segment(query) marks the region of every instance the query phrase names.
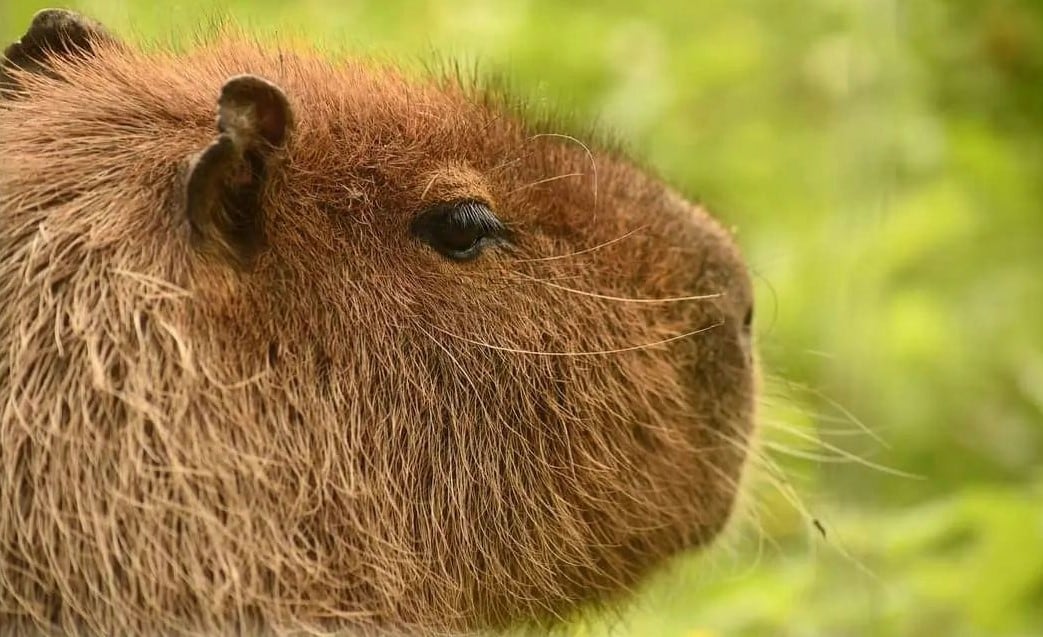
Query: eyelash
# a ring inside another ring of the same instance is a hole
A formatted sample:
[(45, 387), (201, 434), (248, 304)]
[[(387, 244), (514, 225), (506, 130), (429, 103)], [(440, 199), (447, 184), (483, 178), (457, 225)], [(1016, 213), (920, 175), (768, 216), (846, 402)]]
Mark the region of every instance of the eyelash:
[(468, 261), (477, 258), (487, 246), (503, 243), (507, 240), (507, 229), (486, 204), (475, 200), (460, 200), (436, 205), (422, 212), (414, 221), (412, 225), (413, 234), (445, 257), (455, 261)]

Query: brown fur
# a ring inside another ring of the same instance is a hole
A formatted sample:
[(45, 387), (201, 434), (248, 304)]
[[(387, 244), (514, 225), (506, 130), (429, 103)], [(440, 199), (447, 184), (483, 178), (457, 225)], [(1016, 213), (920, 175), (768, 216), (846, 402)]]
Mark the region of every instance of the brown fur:
[[(705, 213), (623, 158), (533, 129), (492, 95), (449, 81), (411, 81), (386, 68), (261, 47), (227, 35), (187, 53), (144, 52), (100, 42), (93, 55), (50, 60), (51, 74), (10, 73), (23, 91), (0, 109), (0, 634), (30, 630), (108, 634), (209, 633), (227, 630), (455, 632), (553, 620), (586, 603), (614, 599), (670, 556), (713, 539), (730, 514), (752, 420), (753, 363), (742, 320), (752, 302), (748, 276), (732, 239)], [(182, 209), (185, 166), (214, 137), (214, 103), (227, 77), (253, 72), (282, 88), (293, 108), (294, 128), (263, 192), (265, 245), (247, 272), (193, 247)], [(463, 196), (487, 200), (513, 233), (514, 246), (489, 249), (473, 262), (452, 263), (410, 235), (410, 221), (426, 204)]]

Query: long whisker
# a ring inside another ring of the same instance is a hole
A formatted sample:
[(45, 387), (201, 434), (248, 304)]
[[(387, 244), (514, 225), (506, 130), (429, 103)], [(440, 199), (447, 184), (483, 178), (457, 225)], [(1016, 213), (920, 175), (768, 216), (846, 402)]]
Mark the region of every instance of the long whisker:
[(835, 400), (828, 397), (822, 392), (804, 384), (779, 377), (775, 379), (783, 384), (790, 389), (794, 388), (807, 393), (825, 402), (839, 413), (850, 422), (858, 427), (867, 435), (886, 448), (891, 448), (888, 443), (865, 424), (849, 410)]
[(511, 166), (528, 158), (537, 153), (537, 151), (533, 150), (517, 157), (513, 159), (504, 161), (491, 168), (486, 171), (487, 174), (491, 174), (504, 168)]
[(536, 258), (511, 260), (510, 263), (544, 262), (575, 257), (590, 253), (621, 241), (649, 227), (645, 225), (630, 231), (621, 236), (591, 247), (575, 252), (567, 254)]
[(501, 163), (487, 170), (487, 174), (491, 174), (497, 171), (515, 164), (521, 161), (531, 155), (533, 153), (529, 153), (529, 154), (521, 156), (515, 158)]
[(763, 442), (762, 444), (767, 448), (787, 456), (795, 458), (813, 461), (817, 463), (828, 464), (849, 464), (851, 461), (845, 458), (795, 449), (782, 444), (771, 442)]
[(585, 175), (580, 172), (575, 172), (542, 179), (525, 185), (512, 190), (507, 193), (508, 196), (527, 189), (543, 184), (563, 179)]
[[(862, 430), (854, 427), (830, 427), (817, 426), (813, 429), (819, 433), (834, 437), (864, 437), (866, 433)], [(794, 427), (788, 424), (784, 421), (762, 417), (758, 419), (758, 423), (765, 427), (784, 432), (790, 432)]]
[(549, 287), (584, 296), (605, 300), (634, 303), (666, 303), (681, 302), (712, 299), (721, 297), (722, 293), (676, 297), (654, 298), (639, 298), (619, 297), (580, 290), (560, 285), (521, 273), (515, 273), (519, 276), (530, 281), (540, 283)]
[[(809, 457), (817, 454), (790, 449), (780, 444), (769, 441), (763, 441), (755, 448), (751, 440), (738, 440), (723, 431), (709, 429), (707, 430), (745, 452), (750, 462), (764, 471), (762, 475), (791, 506), (807, 521), (814, 527), (837, 553), (861, 572), (875, 581), (880, 582), (881, 578), (864, 563), (853, 555), (843, 545), (840, 537), (835, 534), (826, 535), (826, 527), (820, 518), (813, 515), (798, 494), (780, 465), (768, 454), (763, 452), (761, 445), (775, 453), (800, 457)], [(915, 478), (919, 477), (871, 463), (839, 448), (824, 442), (811, 435), (796, 430), (779, 427), (783, 431), (787, 431), (808, 442), (815, 444), (853, 460), (888, 473), (897, 473), (906, 477)], [(814, 461), (821, 459), (813, 456)]]
[(767, 454), (758, 447), (753, 445), (751, 441), (739, 439), (725, 432), (713, 429), (706, 430), (743, 452), (756, 466), (765, 470), (764, 475), (789, 504), (809, 522), (817, 519), (812, 514), (790, 482), (782, 468)]
[[(836, 436), (861, 436), (869, 438), (886, 449), (891, 448), (885, 441), (881, 442), (866, 432), (865, 428), (855, 425), (850, 427), (842, 426), (852, 424), (852, 420), (842, 415), (834, 415), (794, 403), (793, 399), (790, 395), (785, 393), (773, 396), (769, 387), (765, 387), (757, 398), (758, 403), (768, 408), (773, 408), (785, 411), (793, 410), (814, 423), (814, 432)], [(770, 426), (785, 429), (783, 422), (763, 418), (758, 422)], [(881, 432), (886, 429), (874, 425), (873, 430)], [(826, 426), (818, 423), (825, 423), (839, 426)]]
[(592, 168), (594, 184), (593, 185), (593, 208), (596, 214), (598, 199), (598, 172), (597, 165), (592, 152), (588, 146), (576, 138), (566, 134), (552, 133), (544, 133), (535, 135), (529, 139), (536, 139), (542, 137), (548, 137), (565, 139), (573, 142), (582, 147), (588, 158), (591, 164)]
[(436, 327), (436, 330), (456, 339), (493, 350), (525, 355), (566, 357), (579, 356), (595, 356), (619, 354), (651, 348), (689, 338), (695, 335), (709, 331), (724, 324), (723, 321), (709, 326), (650, 343), (615, 349), (573, 352), (553, 352), (518, 349), (501, 346), (470, 339)]
[(791, 449), (782, 445), (776, 445), (776, 449), (788, 455), (827, 462), (852, 462), (874, 469), (887, 474), (914, 480), (925, 480), (924, 476), (910, 473), (870, 461), (857, 455), (832, 444), (795, 429), (791, 429), (787, 433), (806, 441), (811, 441), (825, 449), (836, 453), (840, 458), (826, 459), (830, 457)]

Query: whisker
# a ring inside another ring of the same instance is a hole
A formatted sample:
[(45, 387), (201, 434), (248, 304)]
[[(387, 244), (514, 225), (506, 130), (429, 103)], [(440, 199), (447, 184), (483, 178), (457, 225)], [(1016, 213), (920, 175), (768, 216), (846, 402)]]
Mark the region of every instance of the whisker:
[(744, 441), (719, 430), (707, 429), (723, 440), (735, 446), (738, 450), (743, 451), (749, 460), (764, 471), (762, 474), (783, 498), (809, 523), (816, 518), (810, 511), (790, 482), (784, 471), (769, 455), (764, 453), (759, 447), (755, 447), (751, 441)]
[(605, 300), (634, 303), (664, 303), (681, 302), (712, 299), (722, 297), (721, 293), (688, 296), (680, 297), (650, 298), (639, 298), (619, 297), (580, 290), (560, 285), (521, 273), (515, 273), (519, 276), (530, 281), (540, 283), (549, 287), (584, 296)]
[(849, 459), (837, 456), (832, 456), (793, 448), (782, 444), (766, 441), (761, 444), (768, 448), (788, 456), (801, 459), (810, 460), (818, 463), (829, 464), (848, 464), (853, 462)]
[(758, 331), (761, 336), (766, 337), (772, 334), (778, 322), (779, 308), (779, 299), (777, 291), (768, 276), (762, 273), (757, 266), (750, 265), (750, 272), (753, 277), (763, 282), (771, 296), (772, 304), (771, 318), (766, 325), (762, 324)]
[(567, 254), (536, 258), (511, 260), (510, 263), (542, 262), (570, 258), (590, 253), (621, 241), (649, 227), (645, 225), (630, 231), (621, 236), (591, 247), (575, 252)]
[(506, 161), (499, 164), (487, 170), (487, 174), (491, 174), (497, 171), (515, 164), (521, 161), (531, 155), (533, 153), (529, 153), (529, 154), (517, 157), (511, 160)]
[[(750, 462), (764, 472), (760, 474), (808, 523), (808, 530), (818, 536), (857, 570), (876, 582), (882, 582), (881, 578), (862, 561), (855, 557), (843, 544), (841, 534), (828, 532), (830, 525), (825, 524), (823, 517), (812, 515), (787, 476), (787, 473), (771, 454), (778, 454), (821, 462), (840, 462), (851, 461), (886, 473), (914, 479), (923, 479), (923, 477), (907, 473), (868, 461), (793, 427), (787, 427), (782, 423), (771, 423), (776, 430), (790, 434), (804, 441), (836, 453), (839, 457), (823, 456), (813, 452), (790, 448), (778, 442), (761, 439), (757, 447), (753, 447), (753, 441), (737, 441), (724, 432), (712, 430), (715, 434), (746, 451)], [(859, 422), (861, 433), (870, 433)], [(841, 412), (850, 415), (847, 410)], [(849, 421), (856, 421), (852, 416)], [(765, 453), (764, 448), (772, 453)]]
[[(828, 397), (822, 392), (807, 385), (780, 377), (776, 377), (775, 380), (783, 384), (790, 389), (795, 389), (805, 392), (826, 403), (838, 412), (850, 422), (858, 427), (867, 435), (886, 448), (890, 450), (891, 446), (849, 410), (842, 405), (837, 401)], [(809, 412), (803, 412), (807, 415), (811, 415)]]
[(722, 321), (709, 326), (650, 343), (615, 349), (573, 352), (553, 352), (518, 349), (501, 346), (470, 339), (436, 327), (437, 330), (453, 338), (493, 350), (525, 355), (566, 357), (577, 356), (595, 356), (619, 354), (651, 348), (688, 338), (721, 326), (725, 323)]
[(886, 474), (916, 480), (926, 480), (924, 476), (910, 473), (873, 462), (825, 441), (795, 430), (790, 430), (788, 433), (804, 440), (813, 442), (823, 448), (835, 453), (840, 457), (829, 460), (824, 460), (830, 456), (824, 456), (820, 459), (810, 452), (802, 452), (774, 443), (767, 442), (764, 444), (775, 445), (776, 449), (788, 455), (826, 462), (850, 462), (874, 469)]
[(598, 171), (596, 162), (593, 154), (589, 147), (581, 141), (574, 137), (566, 134), (552, 133), (544, 133), (535, 135), (529, 139), (536, 139), (542, 137), (548, 137), (564, 139), (571, 141), (579, 145), (587, 155), (592, 167), (593, 178), (594, 182), (593, 187), (593, 208), (596, 214), (598, 199)]
[[(842, 415), (834, 415), (795, 403), (792, 395), (784, 393), (773, 394), (770, 387), (765, 387), (757, 398), (758, 403), (766, 407), (787, 411), (792, 410), (814, 422), (814, 429), (819, 432), (858, 435), (869, 437), (885, 448), (891, 449), (886, 440), (880, 441), (865, 431), (865, 428), (856, 425), (851, 427), (825, 427), (817, 423), (824, 423), (842, 425), (853, 424), (851, 419)], [(887, 431), (888, 427), (874, 426), (873, 430), (880, 432)], [(771, 425), (773, 421), (762, 421)]]
[(580, 172), (576, 172), (574, 173), (569, 173), (546, 178), (530, 183), (512, 190), (507, 193), (508, 196), (527, 189), (550, 182), (573, 177), (582, 176), (585, 174)]
[[(832, 437), (852, 437), (865, 436), (865, 432), (860, 429), (852, 427), (825, 427), (817, 426), (813, 429), (817, 432), (828, 435)], [(759, 424), (769, 428), (783, 432), (790, 432), (793, 427), (782, 421), (762, 417), (758, 419)]]
[(491, 174), (502, 169), (515, 164), (528, 158), (535, 154), (538, 152), (534, 150), (509, 160), (503, 162), (487, 170), (485, 174)]
[(817, 519), (810, 511), (786, 474), (776, 461), (766, 454), (762, 453), (753, 453), (750, 457), (757, 467), (764, 470), (763, 476), (767, 479), (770, 484), (787, 502), (796, 511), (810, 524), (812, 520)]

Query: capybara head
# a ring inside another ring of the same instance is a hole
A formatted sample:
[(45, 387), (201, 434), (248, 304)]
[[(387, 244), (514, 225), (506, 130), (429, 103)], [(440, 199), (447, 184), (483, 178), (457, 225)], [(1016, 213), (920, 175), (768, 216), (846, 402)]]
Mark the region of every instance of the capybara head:
[(264, 47), (227, 31), (187, 52), (139, 51), (74, 13), (46, 10), (4, 55), (0, 92), (0, 627), (61, 632), (156, 634), (243, 631), (464, 632), (555, 620), (582, 606), (617, 599), (670, 556), (711, 541), (729, 518), (754, 417), (754, 366), (750, 342), (751, 288), (733, 239), (711, 217), (607, 145), (563, 134), (555, 123), (535, 124), (498, 91), (453, 77), (417, 78), (377, 65)]

